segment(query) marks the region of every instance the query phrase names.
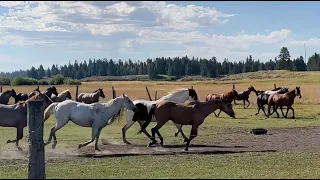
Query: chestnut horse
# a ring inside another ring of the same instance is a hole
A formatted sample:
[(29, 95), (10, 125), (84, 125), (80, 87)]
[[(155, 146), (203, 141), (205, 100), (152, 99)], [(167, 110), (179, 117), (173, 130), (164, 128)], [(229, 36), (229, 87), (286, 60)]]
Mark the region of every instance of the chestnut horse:
[[(160, 128), (170, 120), (177, 124), (186, 125), (190, 125), (192, 126), (189, 138), (187, 140), (185, 151), (187, 151), (190, 143), (192, 139), (196, 137), (198, 133), (198, 128), (204, 121), (208, 115), (209, 115), (217, 109), (220, 109), (231, 117), (235, 116), (231, 103), (225, 99), (215, 99), (204, 102), (195, 101), (192, 106), (179, 103), (175, 103), (167, 100), (161, 101), (153, 105), (153, 106), (150, 112), (152, 116), (153, 114), (157, 122), (156, 126), (151, 129), (152, 133), (151, 141), (149, 142), (148, 147), (156, 143), (155, 137), (156, 132), (160, 140), (160, 145), (163, 146), (163, 139), (159, 131)], [(140, 131), (141, 132), (147, 127), (143, 126)]]
[[(268, 99), (268, 117), (267, 115), (268, 119), (270, 115), (270, 109), (272, 105), (274, 110), (277, 114), (277, 117), (279, 117), (279, 115), (277, 111), (276, 111), (278, 107), (280, 107), (282, 114), (286, 119), (288, 114), (289, 109), (291, 109), (293, 114), (293, 120), (295, 117), (294, 110), (292, 107), (294, 100), (296, 96), (299, 96), (299, 100), (302, 96), (301, 95), (300, 86), (288, 92), (283, 94), (277, 93), (270, 95), (270, 97)], [(283, 106), (287, 106), (287, 111), (285, 116), (282, 109)]]
[[(212, 100), (215, 99), (225, 99), (230, 103), (237, 98), (239, 98), (239, 96), (238, 92), (234, 89), (232, 89), (232, 91), (226, 93), (220, 94), (208, 94), (206, 97), (206, 101)], [(215, 112), (212, 113), (214, 113), (216, 117), (220, 117), (219, 116), (221, 112), (221, 108), (217, 116)]]
[(65, 90), (63, 91), (56, 96), (52, 96), (52, 98), (50, 98), (54, 101), (52, 102), (61, 102), (67, 99), (68, 97), (68, 99), (72, 99), (72, 98), (71, 94), (69, 90)]
[(87, 104), (91, 104), (94, 103), (99, 102), (99, 97), (105, 98), (104, 91), (103, 93), (103, 88), (100, 88), (96, 90), (92, 93), (80, 93), (78, 96), (77, 102), (82, 102)]

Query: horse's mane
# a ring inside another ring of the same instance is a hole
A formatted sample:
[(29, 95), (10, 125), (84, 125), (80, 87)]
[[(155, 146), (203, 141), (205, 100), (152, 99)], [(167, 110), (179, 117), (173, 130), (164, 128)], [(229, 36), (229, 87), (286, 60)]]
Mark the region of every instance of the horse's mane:
[(173, 90), (169, 92), (168, 93), (168, 94), (159, 99), (162, 99), (166, 97), (172, 96), (178, 93), (184, 92), (185, 91), (189, 91), (189, 89), (187, 88), (181, 88)]
[(101, 89), (98, 89), (93, 92), (94, 93), (95, 93), (99, 91)]

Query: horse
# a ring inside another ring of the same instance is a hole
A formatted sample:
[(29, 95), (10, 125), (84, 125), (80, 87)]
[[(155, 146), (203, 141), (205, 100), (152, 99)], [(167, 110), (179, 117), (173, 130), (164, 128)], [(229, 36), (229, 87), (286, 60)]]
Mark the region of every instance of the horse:
[(28, 94), (22, 93), (18, 93), (15, 97), (15, 103), (18, 103), (20, 101), (26, 101), (28, 98)]
[(81, 93), (78, 95), (78, 99), (77, 102), (82, 102), (88, 104), (90, 104), (95, 103), (99, 101), (99, 97), (105, 98), (104, 91), (103, 93), (103, 88), (100, 88), (96, 90), (92, 93)]
[[(254, 115), (258, 115), (260, 111), (260, 109), (262, 109), (266, 117), (268, 115), (266, 114), (264, 106), (268, 104), (268, 100), (269, 96), (273, 94), (278, 93), (282, 94), (288, 92), (288, 88), (281, 88), (281, 89), (274, 91), (273, 90), (267, 91), (259, 91), (257, 95), (257, 100), (258, 112)], [(273, 111), (271, 114), (272, 114), (275, 112)]]
[(54, 102), (61, 102), (67, 99), (68, 97), (68, 99), (72, 99), (72, 98), (71, 94), (69, 90), (65, 90), (63, 91), (56, 96), (54, 96), (51, 98), (53, 101)]
[[(79, 149), (91, 143), (95, 140), (95, 150), (100, 151), (98, 147), (98, 142), (99, 138), (102, 128), (113, 123), (114, 120), (108, 121), (108, 120), (119, 112), (120, 109), (124, 108), (129, 109), (135, 112), (138, 110), (131, 100), (124, 93), (120, 96), (112, 99), (105, 103), (97, 103), (87, 104), (78, 102), (71, 100), (66, 100), (62, 102), (55, 102), (50, 105), (45, 111), (44, 116), (44, 122), (52, 115), (50, 114), (55, 114), (56, 120), (56, 124), (51, 129), (48, 141), (44, 144), (47, 145), (54, 139), (54, 141), (52, 145), (52, 149), (56, 148), (57, 140), (55, 133), (64, 126), (70, 121), (71, 121), (80, 126), (85, 127), (92, 127), (92, 136), (91, 140), (82, 144), (78, 146)], [(120, 120), (120, 113), (119, 118)]]
[[(248, 108), (250, 104), (249, 97), (251, 92), (254, 91), (256, 94), (256, 90), (253, 86), (249, 86), (247, 90), (242, 92), (238, 92), (239, 96), (234, 99), (239, 101), (243, 100), (244, 108), (244, 109)], [(249, 104), (247, 106), (246, 108), (245, 105), (246, 100)]]
[[(169, 101), (165, 100), (158, 103), (152, 106), (151, 110), (151, 114), (155, 116), (157, 123), (151, 130), (152, 134), (151, 140), (148, 145), (148, 148), (156, 143), (155, 137), (156, 132), (160, 140), (160, 144), (163, 148), (163, 139), (159, 131), (160, 128), (170, 120), (177, 124), (186, 125), (191, 125), (191, 132), (186, 144), (185, 151), (187, 151), (190, 143), (192, 139), (196, 137), (198, 133), (198, 127), (203, 123), (207, 116), (213, 112), (217, 109), (220, 109), (231, 117), (236, 116), (233, 110), (232, 105), (228, 100), (224, 99), (214, 99), (209, 101), (201, 102), (195, 102), (193, 106), (187, 106), (181, 103), (176, 103)], [(143, 132), (143, 129), (139, 130)]]
[[(228, 102), (233, 103), (231, 102), (237, 98), (239, 98), (239, 96), (238, 92), (234, 89), (230, 90), (232, 91), (226, 93), (220, 94), (209, 94), (207, 95), (205, 100), (207, 101), (215, 99), (223, 99), (221, 98), (227, 99)], [(215, 112), (212, 112), (214, 113), (216, 117), (220, 117), (219, 116), (221, 112), (221, 109), (218, 114), (217, 116)]]
[[(275, 111), (280, 105), (280, 108), (283, 116), (286, 118), (287, 118), (288, 113), (289, 109), (291, 109), (293, 114), (293, 119), (295, 119), (294, 109), (292, 107), (294, 100), (296, 96), (300, 96), (299, 97), (300, 100), (302, 98), (300, 88), (300, 86), (286, 93), (282, 94), (276, 93), (272, 95), (268, 98), (268, 117), (267, 115), (268, 119), (270, 115), (270, 108), (272, 105)], [(285, 116), (282, 109), (282, 106), (287, 106), (287, 111)], [(280, 116), (276, 110), (277, 116), (278, 117)]]
[(8, 90), (2, 93), (0, 93), (0, 104), (4, 104), (7, 105), (9, 101), (10, 97), (16, 98), (14, 97), (16, 97), (16, 93), (14, 89), (10, 89), (12, 90)]
[[(51, 98), (51, 97), (53, 93), (56, 97), (58, 94), (57, 90), (55, 86), (51, 86), (53, 87), (49, 87), (44, 91), (40, 93), (44, 94), (48, 95), (47, 96)], [(37, 88), (36, 89), (28, 94), (28, 98), (30, 98), (35, 95), (35, 92), (40, 90)]]
[(35, 95), (30, 98), (26, 101), (13, 104), (9, 105), (0, 104), (0, 115), (1, 113), (0, 120), (0, 126), (5, 127), (15, 127), (17, 130), (17, 135), (15, 140), (8, 140), (7, 143), (16, 143), (16, 147), (20, 150), (22, 150), (19, 145), (19, 139), (20, 141), (23, 137), (23, 130), (27, 125), (27, 105), (28, 101), (35, 100), (44, 100), (44, 107), (45, 107), (49, 106), (52, 102), (50, 98), (44, 94), (40, 92), (36, 92)]
[[(173, 102), (182, 103), (186, 101), (187, 100), (194, 100), (198, 101), (198, 96), (195, 90), (194, 89), (184, 88), (179, 88), (181, 89), (177, 89), (170, 92), (166, 95), (155, 101), (141, 100), (134, 100), (133, 102), (136, 106), (138, 109), (137, 113), (127, 109), (126, 112), (126, 120), (127, 122), (122, 129), (122, 138), (124, 143), (126, 144), (130, 144), (130, 143), (126, 138), (126, 132), (137, 120), (140, 125), (140, 127), (142, 126), (144, 121), (149, 124), (151, 122), (156, 122), (156, 121), (153, 116), (150, 119), (149, 115), (152, 105), (164, 100), (168, 100)], [(151, 138), (151, 135), (145, 130), (144, 129), (144, 134), (149, 138)], [(185, 140), (187, 139), (182, 130), (181, 133)], [(174, 125), (179, 129), (178, 124)]]

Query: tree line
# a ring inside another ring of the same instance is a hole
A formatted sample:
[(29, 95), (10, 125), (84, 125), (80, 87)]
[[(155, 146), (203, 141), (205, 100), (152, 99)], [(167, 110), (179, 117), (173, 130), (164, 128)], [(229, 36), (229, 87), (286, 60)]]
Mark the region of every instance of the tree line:
[(32, 67), (27, 70), (22, 70), (6, 73), (1, 72), (0, 76), (13, 78), (16, 77), (28, 77), (36, 79), (48, 78), (60, 74), (66, 77), (77, 79), (94, 76), (114, 76), (137, 75), (148, 75), (150, 79), (154, 79), (159, 74), (164, 74), (172, 76), (181, 77), (188, 75), (199, 75), (209, 77), (217, 77), (223, 75), (235, 74), (249, 72), (253, 72), (261, 70), (279, 70), (302, 71), (316, 71), (320, 70), (320, 56), (316, 53), (309, 57), (307, 64), (302, 56), (292, 59), (287, 47), (282, 47), (278, 56), (265, 62), (261, 62), (258, 58), (256, 61), (250, 54), (245, 60), (236, 62), (230, 62), (228, 59), (224, 59), (223, 62), (218, 62), (216, 58), (212, 57), (211, 59), (190, 57), (158, 57), (154, 59), (147, 58), (147, 61), (139, 61), (133, 62), (132, 60), (124, 61), (120, 59), (117, 61), (110, 59), (91, 59), (87, 62), (85, 61), (79, 63), (76, 59), (73, 64), (69, 61), (69, 65), (60, 66), (53, 64), (51, 68), (44, 69), (41, 64), (38, 68)]

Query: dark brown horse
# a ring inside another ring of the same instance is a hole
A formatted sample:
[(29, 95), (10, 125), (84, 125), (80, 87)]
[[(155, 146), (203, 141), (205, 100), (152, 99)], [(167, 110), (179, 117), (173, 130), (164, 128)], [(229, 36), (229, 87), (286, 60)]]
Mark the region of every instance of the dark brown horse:
[(22, 149), (19, 146), (19, 142), (23, 137), (23, 130), (27, 125), (27, 105), (28, 101), (33, 100), (44, 100), (45, 104), (45, 108), (51, 104), (52, 102), (50, 98), (44, 94), (40, 92), (35, 92), (35, 95), (34, 95), (26, 101), (10, 105), (6, 105), (0, 104), (0, 115), (1, 113), (0, 120), (0, 126), (5, 127), (15, 127), (17, 130), (17, 135), (16, 139), (12, 140), (8, 140), (7, 143), (16, 143), (16, 147), (20, 150)]
[[(293, 120), (295, 117), (294, 110), (292, 107), (294, 100), (296, 96), (302, 97), (301, 95), (300, 86), (288, 92), (283, 94), (277, 93), (270, 95), (270, 97), (268, 99), (268, 118), (270, 115), (270, 109), (272, 105), (273, 107), (273, 108), (277, 115), (278, 118), (279, 116), (279, 115), (277, 111), (276, 111), (278, 107), (280, 107), (282, 114), (286, 119), (288, 114), (289, 109), (291, 109), (293, 114)], [(287, 106), (287, 110), (286, 115), (284, 115), (282, 107), (284, 106)]]
[[(186, 125), (192, 125), (190, 136), (187, 142), (185, 150), (186, 152), (192, 139), (196, 137), (198, 133), (198, 127), (203, 123), (207, 116), (213, 112), (217, 109), (221, 110), (233, 118), (235, 115), (232, 106), (226, 99), (217, 99), (211, 100), (204, 102), (195, 101), (193, 105), (187, 105), (180, 103), (175, 103), (167, 100), (161, 101), (153, 106), (150, 111), (155, 117), (157, 122), (156, 126), (151, 129), (152, 133), (151, 141), (148, 146), (154, 145), (156, 142), (155, 137), (156, 132), (160, 140), (160, 145), (163, 146), (163, 139), (160, 133), (159, 134), (159, 129), (170, 120), (177, 124)], [(142, 127), (141, 132), (147, 127)]]
[(100, 88), (96, 90), (92, 93), (80, 93), (77, 98), (78, 98), (77, 100), (78, 102), (82, 102), (88, 104), (96, 103), (99, 102), (99, 97), (105, 98), (104, 91), (103, 93), (103, 88)]
[[(252, 91), (256, 93), (257, 95), (257, 93), (256, 89), (252, 86), (249, 86), (247, 90), (242, 92), (238, 92), (239, 96), (234, 99), (240, 101), (242, 101), (243, 99), (244, 109), (245, 109), (249, 107), (250, 103), (249, 98), (250, 94)], [(248, 104), (246, 108), (245, 104), (246, 100), (249, 104)]]
[[(239, 96), (238, 92), (234, 89), (230, 90), (232, 91), (226, 93), (220, 94), (208, 94), (206, 97), (206, 101), (212, 100), (215, 99), (225, 99), (230, 103), (237, 98), (239, 98)], [(221, 108), (217, 116), (215, 112), (212, 113), (214, 113), (216, 117), (220, 117), (219, 116), (221, 112)]]

